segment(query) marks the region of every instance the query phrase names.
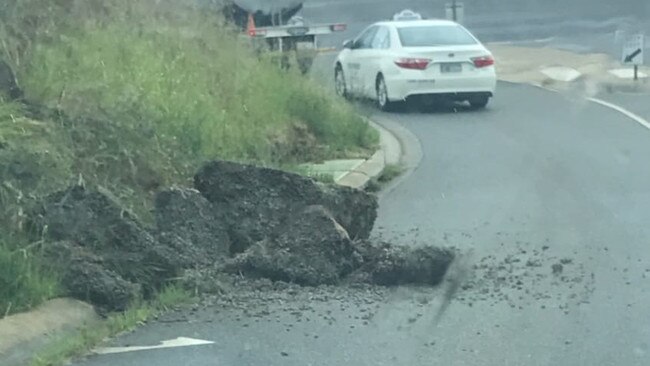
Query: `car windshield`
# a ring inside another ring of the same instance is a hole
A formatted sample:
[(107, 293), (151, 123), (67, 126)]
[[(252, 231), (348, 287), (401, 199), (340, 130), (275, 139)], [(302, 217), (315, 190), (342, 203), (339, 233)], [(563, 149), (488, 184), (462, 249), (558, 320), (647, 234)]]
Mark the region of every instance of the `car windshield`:
[(403, 47), (425, 47), (455, 45), (470, 45), (478, 43), (466, 30), (459, 26), (455, 25), (440, 25), (434, 26), (429, 25), (425, 26), (418, 26), (398, 27), (398, 34)]

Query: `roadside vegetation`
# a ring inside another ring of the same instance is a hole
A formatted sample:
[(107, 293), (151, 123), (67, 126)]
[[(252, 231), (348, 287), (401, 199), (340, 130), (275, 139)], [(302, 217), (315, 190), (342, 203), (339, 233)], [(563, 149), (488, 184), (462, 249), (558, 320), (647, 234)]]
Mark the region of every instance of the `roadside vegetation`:
[(32, 366), (56, 366), (63, 365), (71, 358), (82, 356), (107, 339), (121, 333), (131, 331), (146, 321), (171, 308), (190, 302), (192, 298), (188, 292), (176, 286), (170, 286), (163, 289), (152, 301), (137, 303), (122, 313), (111, 315), (95, 324), (90, 324), (73, 334), (67, 334), (49, 344), (40, 352), (35, 355), (30, 364)]
[(38, 257), (33, 253), (27, 250), (17, 250), (7, 247), (5, 243), (0, 243), (0, 318), (11, 313), (25, 310), (46, 300), (60, 294), (59, 284), (55, 273), (47, 270)]
[(185, 185), (201, 162), (212, 159), (226, 159), (289, 169), (305, 162), (332, 158), (368, 156), (377, 143), (378, 135), (347, 105), (296, 70), (282, 71), (270, 59), (256, 56), (249, 44), (224, 22), (216, 10), (196, 8), (173, 0), (150, 1), (146, 0), (3, 0), (0, 6), (0, 60), (10, 66), (23, 96), (17, 100), (0, 94), (0, 316), (32, 307), (46, 299), (59, 294), (56, 277), (39, 259), (40, 242), (29, 242), (24, 235), (30, 204), (38, 197), (76, 183), (98, 187), (111, 194), (146, 223), (151, 223), (152, 197), (158, 189), (175, 185)]
[(379, 191), (388, 184), (404, 173), (405, 169), (402, 165), (396, 164), (388, 164), (380, 176), (370, 182), (366, 188), (367, 191), (372, 192), (377, 192)]

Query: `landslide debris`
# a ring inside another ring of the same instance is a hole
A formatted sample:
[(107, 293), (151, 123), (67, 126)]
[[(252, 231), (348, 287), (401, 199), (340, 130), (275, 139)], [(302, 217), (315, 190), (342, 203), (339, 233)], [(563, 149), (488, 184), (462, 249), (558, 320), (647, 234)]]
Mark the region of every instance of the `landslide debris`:
[(362, 262), (359, 254), (345, 229), (341, 226), (323, 206), (309, 206), (302, 211), (298, 212), (289, 220), (286, 228), (277, 237), (265, 239), (238, 256), (226, 266), (231, 273), (242, 273), (263, 278), (312, 286), (324, 284), (336, 284)]
[(363, 258), (363, 264), (359, 270), (360, 275), (366, 282), (389, 286), (410, 284), (429, 285), (437, 285), (442, 282), (447, 271), (455, 256), (453, 250), (429, 246), (410, 247), (394, 245), (385, 242), (379, 243), (374, 243), (370, 241), (365, 241), (358, 244), (359, 252)]
[(172, 279), (182, 278), (198, 290), (220, 292), (218, 277), (242, 276), (307, 286), (333, 285), (356, 282), (389, 286), (407, 284), (438, 285), (454, 257), (453, 251), (431, 247), (413, 248), (382, 243), (372, 243), (368, 238), (377, 215), (377, 197), (360, 190), (323, 184), (292, 173), (230, 162), (214, 161), (203, 166), (194, 177), (195, 188), (168, 188), (155, 196), (155, 228), (146, 227), (106, 191), (77, 185), (43, 198), (29, 212), (30, 231), (36, 240), (42, 240), (46, 258), (63, 274), (65, 287), (70, 295), (93, 303), (109, 310), (121, 310), (136, 297), (149, 295)]
[(67, 241), (61, 241), (46, 244), (44, 254), (50, 261), (50, 265), (62, 276), (61, 280), (65, 285), (69, 295), (78, 298), (83, 299), (110, 309), (119, 311), (126, 310), (132, 300), (140, 294), (141, 286), (125, 279), (118, 273), (110, 268), (110, 264), (105, 261), (103, 257), (94, 254), (86, 248)]
[(139, 222), (133, 215), (123, 208), (107, 194), (80, 186), (74, 186), (47, 196), (34, 208), (30, 216), (31, 233), (52, 242), (68, 241), (101, 258), (106, 268), (115, 271), (128, 281), (141, 284), (152, 289), (163, 283), (164, 279), (176, 275), (176, 269), (191, 262), (185, 262), (172, 248), (160, 244), (154, 238)]
[(224, 161), (213, 161), (203, 166), (194, 177), (194, 185), (213, 205), (219, 216), (238, 225), (230, 225), (234, 236), (239, 242), (238, 246), (244, 249), (265, 238), (276, 237), (284, 230), (289, 220), (309, 206), (320, 205), (326, 208), (337, 222), (346, 230), (351, 238), (368, 238), (377, 215), (378, 204), (375, 197), (351, 188), (321, 184), (309, 178), (278, 170)]
[(160, 192), (155, 196), (155, 218), (157, 230), (155, 230), (156, 237), (161, 244), (174, 248), (180, 256), (184, 256), (184, 262), (197, 265), (208, 265), (229, 256), (231, 249), (231, 241), (226, 225), (220, 217), (216, 216), (211, 204), (201, 193), (194, 189), (174, 187)]

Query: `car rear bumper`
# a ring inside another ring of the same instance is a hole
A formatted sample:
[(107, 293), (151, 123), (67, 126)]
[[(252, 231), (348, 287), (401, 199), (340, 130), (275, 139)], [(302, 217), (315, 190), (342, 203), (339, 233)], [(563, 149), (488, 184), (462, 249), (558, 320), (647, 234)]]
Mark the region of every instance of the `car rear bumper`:
[(495, 93), (496, 87), (496, 75), (493, 71), (477, 73), (473, 75), (454, 78), (450, 77), (438, 78), (434, 78), (410, 77), (404, 74), (386, 79), (389, 99), (393, 101), (405, 100), (412, 96), (437, 95), (452, 97), (459, 100), (466, 99), (478, 94), (491, 96)]

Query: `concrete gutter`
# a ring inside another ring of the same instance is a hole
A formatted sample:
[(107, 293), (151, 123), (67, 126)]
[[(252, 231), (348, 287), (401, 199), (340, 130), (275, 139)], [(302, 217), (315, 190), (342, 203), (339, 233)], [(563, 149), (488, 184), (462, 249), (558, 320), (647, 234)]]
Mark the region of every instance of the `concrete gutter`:
[(73, 332), (86, 325), (100, 320), (92, 305), (73, 299), (62, 298), (49, 301), (29, 312), (16, 314), (0, 319), (0, 366), (16, 366), (28, 364), (35, 354), (50, 341), (69, 332)]
[(371, 180), (375, 179), (381, 175), (385, 169), (387, 165), (395, 164), (399, 164), (402, 156), (402, 147), (399, 141), (394, 134), (379, 124), (368, 119), (368, 123), (380, 133), (380, 147), (374, 154), (356, 167), (348, 172), (336, 181), (337, 184), (344, 186), (360, 189), (364, 189)]

